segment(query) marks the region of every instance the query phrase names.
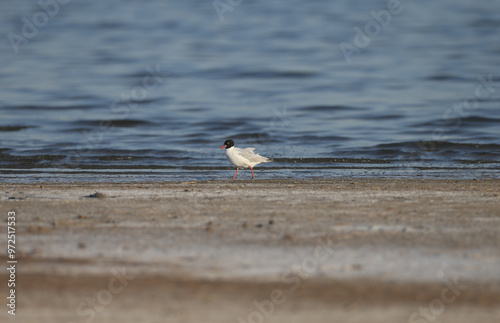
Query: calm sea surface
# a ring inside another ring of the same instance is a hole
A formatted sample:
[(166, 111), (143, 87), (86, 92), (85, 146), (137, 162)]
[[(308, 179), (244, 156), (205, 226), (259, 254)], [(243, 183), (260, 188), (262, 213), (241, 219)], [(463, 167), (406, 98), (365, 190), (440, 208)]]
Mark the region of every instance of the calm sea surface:
[[(431, 0), (413, 1), (310, 0), (264, 1), (249, 0), (125, 1), (32, 0), (28, 1), (0, 1), (0, 182), (149, 181), (230, 179), (234, 172), (220, 147), (226, 139), (232, 138), (239, 147), (252, 146), (261, 154), (275, 159), (274, 163), (256, 167), (256, 178), (398, 177), (447, 178), (500, 178), (500, 1)], [(251, 178), (248, 170), (239, 173), (240, 179)]]

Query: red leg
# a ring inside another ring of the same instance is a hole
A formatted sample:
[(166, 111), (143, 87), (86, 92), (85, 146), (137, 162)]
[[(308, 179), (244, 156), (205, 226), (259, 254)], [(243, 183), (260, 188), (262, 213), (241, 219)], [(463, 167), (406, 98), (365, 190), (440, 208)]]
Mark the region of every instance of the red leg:
[(252, 174), (252, 179), (251, 177), (252, 181), (254, 178), (254, 174), (253, 169), (254, 168), (250, 167)]
[(235, 174), (232, 179), (234, 180), (239, 170), (237, 167), (237, 170)]

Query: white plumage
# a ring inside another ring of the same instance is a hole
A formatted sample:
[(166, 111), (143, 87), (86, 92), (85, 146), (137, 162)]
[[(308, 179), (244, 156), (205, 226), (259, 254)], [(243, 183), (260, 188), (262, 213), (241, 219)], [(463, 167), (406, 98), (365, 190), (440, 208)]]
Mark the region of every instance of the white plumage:
[(252, 172), (252, 179), (254, 179), (253, 167), (261, 163), (273, 161), (270, 158), (264, 157), (258, 154), (254, 153), (255, 148), (251, 147), (247, 148), (240, 148), (234, 147), (234, 142), (231, 140), (226, 140), (224, 144), (221, 148), (226, 148), (226, 155), (228, 159), (231, 163), (237, 167), (237, 171), (233, 178), (234, 179), (240, 168), (250, 168)]

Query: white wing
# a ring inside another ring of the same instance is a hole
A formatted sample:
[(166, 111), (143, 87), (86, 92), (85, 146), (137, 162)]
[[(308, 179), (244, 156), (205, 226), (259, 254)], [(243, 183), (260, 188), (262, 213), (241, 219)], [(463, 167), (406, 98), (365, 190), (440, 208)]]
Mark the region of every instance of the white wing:
[(253, 147), (245, 148), (243, 149), (234, 147), (237, 149), (237, 153), (242, 157), (246, 159), (251, 163), (256, 163), (269, 162), (272, 160), (270, 159), (262, 156), (253, 152), (256, 149)]

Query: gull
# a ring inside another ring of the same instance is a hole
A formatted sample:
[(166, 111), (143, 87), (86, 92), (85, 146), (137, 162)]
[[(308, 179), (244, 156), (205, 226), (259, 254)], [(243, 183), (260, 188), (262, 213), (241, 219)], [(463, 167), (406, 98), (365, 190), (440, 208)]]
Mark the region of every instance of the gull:
[(271, 159), (252, 152), (256, 149), (252, 147), (246, 148), (238, 148), (234, 146), (234, 141), (230, 139), (225, 141), (223, 146), (220, 149), (226, 148), (226, 156), (231, 163), (237, 167), (236, 172), (232, 179), (236, 179), (235, 178), (240, 168), (250, 168), (252, 172), (252, 181), (254, 178), (253, 167), (261, 163), (267, 162), (271, 162), (273, 160)]

